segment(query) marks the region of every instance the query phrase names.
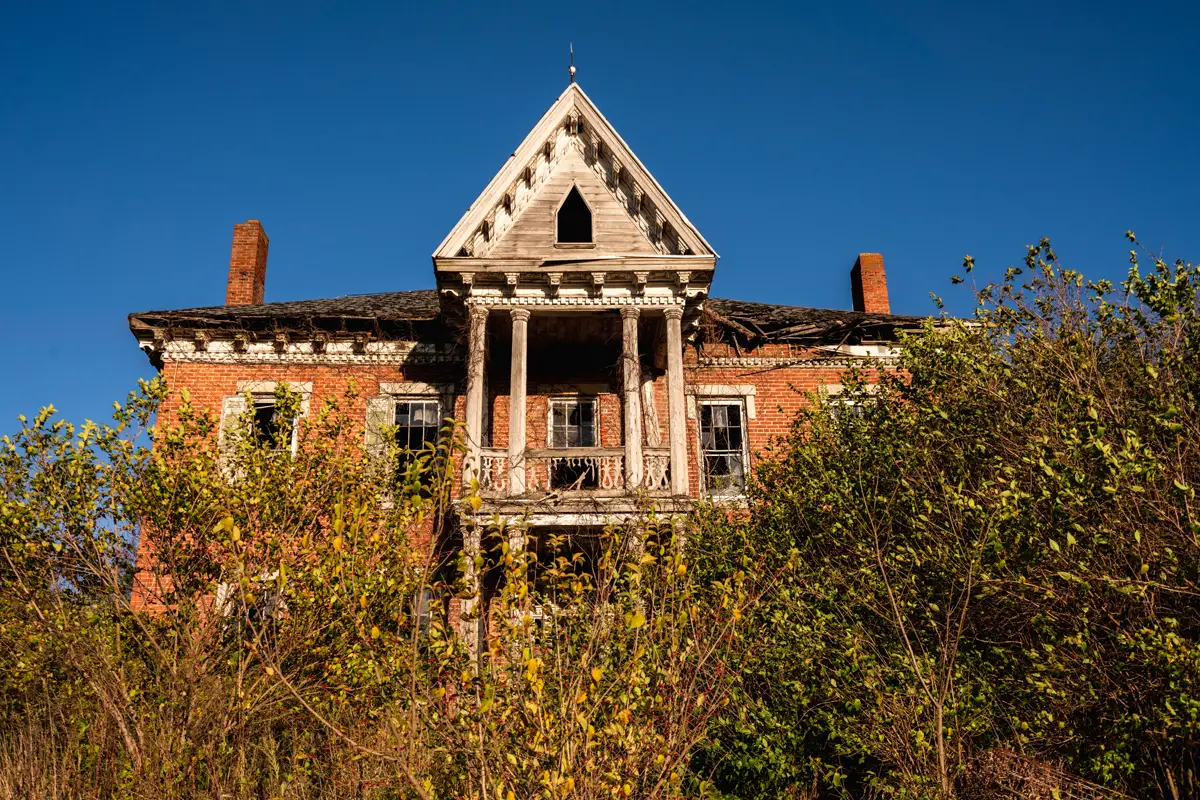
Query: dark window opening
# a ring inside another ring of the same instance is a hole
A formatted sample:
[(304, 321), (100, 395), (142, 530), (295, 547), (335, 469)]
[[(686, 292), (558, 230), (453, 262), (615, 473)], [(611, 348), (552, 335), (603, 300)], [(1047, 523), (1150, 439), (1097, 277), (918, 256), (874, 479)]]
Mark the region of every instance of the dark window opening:
[(529, 589), (533, 602), (529, 613), (539, 633), (544, 631), (560, 607), (574, 608), (573, 600), (584, 594), (593, 594), (601, 579), (598, 565), (602, 554), (602, 544), (599, 536), (589, 532), (564, 532), (544, 533), (527, 541), (533, 552), (528, 568)]
[(276, 413), (276, 406), (274, 397), (256, 397), (253, 401), (253, 413), (252, 432), (255, 443), (260, 447), (268, 449), (279, 449), (283, 444), (280, 440), (280, 421)]
[(440, 403), (436, 400), (398, 400), (396, 404), (395, 419), (395, 436), (399, 451), (398, 462), (398, 476), (402, 480), (410, 465), (428, 445), (436, 446), (440, 424)]
[(593, 243), (592, 226), (592, 214), (586, 203), (579, 192), (577, 187), (573, 187), (559, 209), (557, 217), (557, 242), (562, 243)]
[[(550, 446), (557, 449), (592, 448), (597, 447), (596, 424), (596, 401), (592, 399), (563, 399), (551, 401)], [(599, 486), (598, 464), (596, 459), (585, 456), (574, 457), (565, 454), (552, 460), (551, 488), (595, 489)]]
[(741, 402), (703, 402), (700, 407), (701, 439), (705, 485), (711, 494), (741, 494), (746, 486), (745, 464), (745, 443)]

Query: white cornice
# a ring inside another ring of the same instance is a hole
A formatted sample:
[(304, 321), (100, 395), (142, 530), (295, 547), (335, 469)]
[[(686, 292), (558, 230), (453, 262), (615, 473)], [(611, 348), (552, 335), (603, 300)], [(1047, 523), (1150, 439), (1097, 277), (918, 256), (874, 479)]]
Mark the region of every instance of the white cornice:
[(535, 307), (547, 310), (557, 308), (566, 310), (585, 309), (598, 310), (625, 307), (635, 307), (649, 310), (684, 306), (686, 302), (685, 298), (677, 295), (649, 296), (644, 297), (607, 295), (596, 297), (563, 297), (555, 298), (540, 296), (517, 296), (509, 297), (471, 294), (465, 301), (468, 306), (501, 307)]
[[(332, 342), (319, 349), (310, 341), (292, 342), (283, 351), (266, 342), (248, 343), (239, 348), (235, 341), (221, 340), (209, 342), (206, 347), (198, 348), (194, 342), (186, 340), (172, 340), (156, 348), (164, 363), (256, 364), (367, 365), (386, 365), (462, 363), (463, 355), (450, 345), (390, 341), (368, 342), (358, 348), (351, 342)], [(153, 349), (152, 342), (143, 342), (143, 348)]]
[(866, 367), (894, 368), (899, 365), (899, 357), (863, 357), (815, 358), (775, 357), (700, 357), (694, 367), (781, 367), (801, 369), (820, 369)]

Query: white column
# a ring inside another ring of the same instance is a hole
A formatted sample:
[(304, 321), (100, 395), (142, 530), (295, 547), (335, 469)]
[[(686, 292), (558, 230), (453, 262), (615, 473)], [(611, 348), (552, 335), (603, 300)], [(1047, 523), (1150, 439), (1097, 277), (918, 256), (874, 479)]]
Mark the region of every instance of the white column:
[(526, 484), (525, 476), (527, 369), (527, 353), (529, 309), (515, 308), (510, 311), (512, 322), (512, 346), (510, 380), (508, 459), (509, 465), (508, 478), (509, 494), (514, 495), (524, 495)]
[(463, 546), (465, 562), (465, 581), (472, 591), (471, 596), (464, 598), (460, 601), (460, 634), (466, 644), (472, 659), (479, 658), (483, 627), (482, 623), (481, 594), (482, 590), (475, 565), (475, 558), (480, 553), (481, 538), (479, 530), (473, 520), (468, 522), (463, 532)]
[(668, 401), (670, 452), (670, 473), (671, 493), (678, 496), (688, 494), (688, 475), (683, 364), (683, 349), (681, 329), (682, 308), (672, 307), (664, 311), (667, 329)]
[(466, 428), (467, 457), (463, 473), (464, 485), (468, 486), (480, 473), (484, 408), (484, 380), (486, 336), (488, 309), (474, 304), (469, 310), (467, 379)]
[(622, 321), (622, 349), (624, 409), (624, 452), (626, 489), (635, 490), (643, 484), (643, 454), (642, 415), (640, 385), (640, 363), (638, 347), (638, 331), (639, 309), (635, 307), (623, 307), (620, 312)]

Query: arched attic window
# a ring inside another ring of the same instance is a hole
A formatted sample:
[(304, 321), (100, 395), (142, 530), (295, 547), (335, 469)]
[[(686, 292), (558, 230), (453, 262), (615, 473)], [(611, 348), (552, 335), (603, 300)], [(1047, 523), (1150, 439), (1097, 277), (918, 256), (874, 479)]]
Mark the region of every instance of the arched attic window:
[(557, 211), (557, 242), (570, 244), (593, 243), (592, 214), (577, 187), (573, 187)]

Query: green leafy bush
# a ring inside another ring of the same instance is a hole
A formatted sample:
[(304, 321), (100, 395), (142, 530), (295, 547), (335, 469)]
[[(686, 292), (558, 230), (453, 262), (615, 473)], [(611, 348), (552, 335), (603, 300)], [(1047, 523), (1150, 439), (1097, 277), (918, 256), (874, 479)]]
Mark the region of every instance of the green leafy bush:
[[(739, 621), (751, 598), (745, 577), (700, 588), (693, 581), (673, 524), (648, 513), (638, 524), (599, 533), (595, 563), (586, 571), (569, 551), (525, 546), (525, 529), (467, 516), (462, 530), (450, 525), (458, 436), (454, 425), (415, 459), (361, 452), (361, 430), (343, 410), (354, 396), (331, 401), (299, 423), (300, 399), (281, 388), (276, 397), (273, 441), (218, 430), (182, 393), (155, 427), (148, 427), (168, 394), (158, 381), (144, 384), (109, 426), (71, 427), (46, 410), (4, 441), (0, 458), (3, 571), (0, 594), (0, 797), (312, 798), (319, 797), (674, 797), (708, 791), (689, 761), (736, 680), (727, 656), (739, 646)], [(460, 636), (460, 626), (482, 622), (484, 585), (494, 594), (487, 606), (488, 634), (482, 649)], [(152, 607), (132, 607), (133, 543), (140, 534), (143, 558), (134, 596)], [(475, 560), (457, 555), (463, 538), (484, 543)], [(296, 453), (287, 445), (299, 424)]]
[(1000, 786), (972, 789), (985, 761), (1000, 752), (1048, 765), (1065, 781), (1088, 782), (1146, 797), (1200, 797), (1200, 509), (1195, 498), (1200, 475), (1200, 269), (1155, 260), (1150, 274), (1141, 275), (1136, 261), (1120, 289), (1062, 267), (1045, 241), (1000, 283), (982, 288), (973, 320), (933, 322), (903, 342), (902, 371), (872, 386), (852, 375), (837, 403), (816, 403), (798, 418), (788, 438), (758, 463), (758, 481), (748, 518), (729, 522), (716, 515), (701, 527), (697, 565), (708, 574), (728, 574), (730, 554), (746, 554), (764, 565), (787, 564), (781, 586), (755, 608), (751, 631), (764, 645), (745, 662), (737, 716), (724, 725), (712, 754), (718, 785), (736, 796), (946, 797), (957, 794), (1002, 795)]

